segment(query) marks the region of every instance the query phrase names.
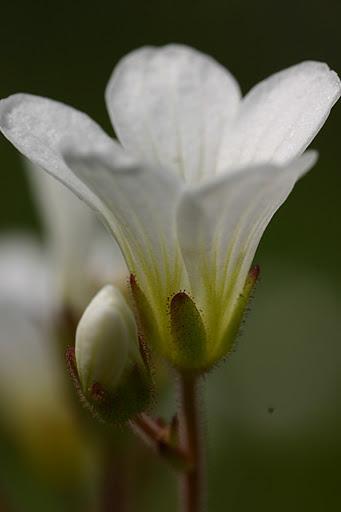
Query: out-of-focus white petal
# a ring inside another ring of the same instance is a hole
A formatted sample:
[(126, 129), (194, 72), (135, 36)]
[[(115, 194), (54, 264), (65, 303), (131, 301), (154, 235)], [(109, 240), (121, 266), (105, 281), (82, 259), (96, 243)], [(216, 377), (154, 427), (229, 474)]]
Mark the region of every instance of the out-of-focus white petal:
[(46, 332), (40, 325), (27, 316), (26, 311), (18, 305), (1, 302), (0, 307), (1, 331), (0, 356), (0, 372), (1, 392), (13, 408), (25, 407), (27, 413), (29, 409), (29, 402), (42, 406), (53, 407), (54, 400), (58, 401), (63, 385), (62, 373), (59, 366), (59, 358), (51, 339), (51, 333)]
[(297, 179), (315, 163), (317, 153), (310, 151), (287, 166), (282, 167), (268, 164), (252, 167), (243, 170), (237, 169), (231, 174), (223, 177), (210, 184), (200, 186), (185, 193), (179, 205), (177, 220), (179, 240), (191, 287), (190, 291), (203, 309), (209, 331), (216, 333), (225, 329), (238, 296), (242, 292), (251, 263), (263, 232), (274, 214), (290, 193)]
[(88, 273), (89, 260), (94, 246), (97, 223), (96, 216), (92, 210), (63, 185), (25, 159), (24, 163), (44, 228), (47, 244), (46, 251), (54, 278), (55, 289), (60, 301), (64, 301), (81, 312), (87, 304), (93, 292), (93, 284)]
[(43, 472), (44, 478), (52, 476), (54, 483), (57, 479), (76, 480), (89, 477), (92, 464), (89, 441), (85, 437), (72, 408), (65, 383), (62, 359), (56, 349), (56, 342), (51, 333), (27, 315), (27, 311), (19, 306), (0, 301), (0, 324), (1, 328), (0, 345), (0, 414), (1, 426), (6, 428), (20, 450), (29, 456), (30, 463)]
[(106, 221), (119, 244), (126, 260), (130, 271), (136, 274), (139, 284), (158, 310), (164, 308), (167, 297), (179, 289), (181, 271), (175, 229), (175, 210), (182, 183), (175, 176), (170, 173), (158, 171), (147, 167), (133, 167), (122, 170), (115, 169), (110, 158), (102, 153), (77, 154), (65, 147), (65, 159), (68, 165), (83, 182), (96, 193), (108, 212)]
[(236, 114), (240, 97), (239, 87), (232, 75), (212, 58), (186, 46), (178, 45), (169, 45), (161, 48), (146, 47), (135, 51), (124, 58), (115, 69), (106, 90), (106, 101), (114, 127), (122, 144), (135, 155), (159, 167), (171, 169), (190, 182), (200, 180), (205, 174), (214, 172), (217, 162), (217, 155), (224, 131), (230, 126)]
[(97, 211), (102, 213), (103, 207), (94, 193), (90, 190), (70, 171), (62, 157), (60, 151), (61, 145), (67, 141), (74, 145), (74, 149), (79, 151), (93, 148), (103, 152), (111, 153), (114, 162), (119, 165), (122, 160), (126, 160), (123, 150), (108, 136), (103, 131), (97, 124), (86, 115), (66, 105), (46, 98), (25, 94), (16, 94), (0, 101), (0, 129), (16, 148), (36, 165), (44, 169), (66, 185)]
[(241, 104), (238, 116), (231, 132), (227, 134), (222, 144), (219, 165), (220, 171), (225, 171), (227, 166), (232, 169), (238, 166), (255, 165), (259, 163), (271, 162), (281, 164), (285, 163), (303, 153), (324, 123), (332, 107), (339, 97), (341, 89), (340, 81), (336, 73), (330, 70), (326, 64), (318, 62), (307, 61), (284, 70), (271, 76), (258, 84), (246, 95)]
[(25, 310), (30, 316), (37, 317), (49, 316), (54, 308), (55, 302), (55, 297), (53, 291), (53, 279), (47, 261), (46, 253), (36, 239), (28, 233), (4, 234), (0, 239), (0, 303), (10, 303), (14, 306), (19, 306)]

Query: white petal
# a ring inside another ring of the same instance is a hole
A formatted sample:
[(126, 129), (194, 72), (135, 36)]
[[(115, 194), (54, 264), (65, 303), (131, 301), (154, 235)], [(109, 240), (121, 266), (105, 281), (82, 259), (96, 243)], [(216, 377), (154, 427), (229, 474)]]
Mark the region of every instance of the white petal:
[(97, 288), (108, 282), (120, 282), (127, 278), (128, 272), (121, 253), (117, 245), (105, 230), (93, 211), (78, 198), (66, 187), (27, 160), (23, 159), (24, 165), (40, 215), (41, 220), (45, 228), (45, 233), (47, 244), (46, 264), (50, 265), (54, 280), (53, 284), (59, 301), (63, 301), (77, 311), (82, 312), (89, 302)]
[(27, 233), (12, 233), (4, 235), (0, 238), (0, 304), (7, 303), (20, 308), (25, 311), (27, 315), (34, 318), (47, 317), (51, 314), (55, 306), (55, 297), (53, 293), (52, 286), (53, 281), (48, 262), (47, 256), (43, 249), (36, 239), (31, 235)]
[(326, 64), (307, 61), (284, 70), (271, 76), (254, 87), (246, 96), (242, 102), (239, 114), (232, 132), (225, 138), (222, 148), (219, 164), (220, 171), (224, 171), (227, 166), (246, 166), (270, 161), (281, 164), (299, 156), (306, 149), (322, 126), (329, 114), (330, 110), (340, 95), (340, 81), (336, 73), (330, 70)]
[[(25, 454), (28, 462), (35, 465), (41, 474), (46, 468), (53, 482), (60, 476), (60, 471), (73, 481), (79, 477), (93, 475), (88, 464), (93, 468), (93, 459), (89, 460), (89, 445), (79, 424), (65, 381), (65, 373), (57, 346), (57, 341), (50, 331), (42, 329), (40, 324), (31, 320), (21, 308), (12, 304), (0, 303), (0, 323), (1, 327), (0, 350), (0, 416), (1, 428), (5, 427), (21, 454)], [(55, 473), (51, 474), (51, 468), (56, 469)]]
[(24, 409), (21, 414), (28, 413), (31, 405), (31, 415), (34, 414), (35, 407), (41, 406), (47, 409), (53, 409), (60, 399), (64, 389), (59, 357), (53, 344), (55, 340), (51, 340), (51, 332), (47, 331), (29, 317), (26, 310), (9, 302), (0, 302), (1, 339), (0, 348), (0, 394), (7, 405), (20, 413), (20, 408)]
[(241, 292), (254, 255), (262, 235), (273, 215), (288, 196), (298, 178), (312, 166), (316, 160), (316, 153), (310, 151), (285, 168), (267, 164), (242, 170), (236, 169), (234, 173), (223, 177), (208, 185), (204, 185), (188, 191), (183, 197), (179, 206), (177, 222), (179, 240), (191, 287), (191, 292), (205, 312), (208, 329), (217, 332), (217, 323), (221, 322), (220, 326), (223, 330), (233, 310), (234, 303)]
[(136, 273), (140, 285), (153, 302), (157, 308), (164, 306), (166, 295), (178, 285), (179, 277), (177, 245), (175, 241), (175, 211), (177, 199), (180, 189), (180, 182), (171, 173), (157, 172), (151, 168), (139, 167), (132, 167), (122, 170), (118, 170), (113, 167), (113, 162), (102, 153), (98, 154), (74, 154), (72, 150), (65, 149), (65, 160), (75, 173), (100, 199), (107, 210), (106, 221), (119, 244), (131, 271)]
[(206, 174), (214, 174), (217, 163), (217, 154), (221, 141), (223, 132), (232, 122), (236, 114), (240, 97), (240, 93), (238, 85), (230, 73), (210, 57), (188, 47), (180, 45), (170, 45), (160, 48), (146, 47), (133, 52), (123, 59), (115, 69), (107, 87), (106, 100), (114, 127), (123, 146), (137, 156), (158, 166), (173, 170), (189, 181), (199, 180)]
[(96, 284), (99, 290), (105, 283), (113, 283), (118, 286), (121, 284), (125, 284), (129, 275), (128, 269), (121, 251), (118, 245), (102, 224), (98, 222), (95, 237), (92, 241), (92, 245), (89, 257), (89, 267), (88, 269), (92, 279)]
[(60, 301), (72, 307), (77, 311), (82, 312), (88, 303), (94, 292), (93, 285), (93, 275), (89, 275), (89, 264), (95, 244), (99, 240), (95, 240), (98, 223), (94, 212), (69, 190), (55, 179), (25, 159), (24, 164), (45, 231), (47, 247), (48, 262), (54, 275), (54, 288)]
[(58, 102), (36, 96), (24, 94), (17, 94), (0, 101), (0, 128), (4, 135), (12, 142), (15, 147), (35, 164), (48, 172), (64, 183), (79, 196), (98, 211), (101, 211), (102, 206), (94, 194), (69, 170), (62, 157), (60, 151), (61, 144), (71, 139), (75, 149), (94, 148), (108, 152), (112, 152), (116, 162), (123, 157), (121, 148), (109, 137), (105, 134), (99, 126), (86, 115), (70, 107)]

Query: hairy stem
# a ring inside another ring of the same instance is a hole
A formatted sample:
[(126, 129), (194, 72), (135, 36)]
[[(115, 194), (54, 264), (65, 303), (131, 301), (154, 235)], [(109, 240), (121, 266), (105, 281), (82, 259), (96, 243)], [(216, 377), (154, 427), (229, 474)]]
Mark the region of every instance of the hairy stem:
[(179, 416), (180, 444), (183, 450), (188, 454), (191, 465), (189, 470), (182, 473), (180, 477), (181, 507), (182, 512), (202, 512), (204, 505), (204, 499), (206, 492), (204, 483), (204, 477), (202, 439), (200, 415), (200, 408), (198, 392), (198, 381), (197, 377), (191, 376), (180, 376), (180, 407)]

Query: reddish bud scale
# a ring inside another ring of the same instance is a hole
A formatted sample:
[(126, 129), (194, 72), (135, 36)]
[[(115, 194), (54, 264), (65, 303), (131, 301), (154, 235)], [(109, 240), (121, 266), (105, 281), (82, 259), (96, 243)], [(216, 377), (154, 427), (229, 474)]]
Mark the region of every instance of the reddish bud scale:
[(68, 347), (66, 350), (65, 354), (67, 367), (69, 373), (77, 392), (82, 394), (81, 387), (78, 375), (75, 356), (75, 348), (73, 347)]
[(90, 391), (89, 391), (92, 398), (97, 401), (100, 401), (105, 399), (105, 392), (102, 386), (98, 383), (94, 383), (91, 387)]
[(66, 350), (66, 358), (67, 368), (71, 378), (80, 401), (85, 408), (87, 408), (94, 418), (100, 419), (97, 414), (94, 408), (90, 403), (83, 392), (79, 378), (76, 364), (75, 351), (75, 347), (68, 347)]
[(248, 276), (248, 279), (252, 281), (253, 281), (254, 285), (255, 283), (258, 279), (260, 272), (260, 266), (257, 264), (250, 269)]

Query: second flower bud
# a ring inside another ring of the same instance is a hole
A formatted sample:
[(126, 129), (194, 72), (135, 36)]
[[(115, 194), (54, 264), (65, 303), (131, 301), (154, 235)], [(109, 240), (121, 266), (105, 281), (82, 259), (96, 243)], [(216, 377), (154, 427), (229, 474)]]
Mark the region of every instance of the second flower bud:
[(125, 421), (143, 411), (149, 404), (152, 389), (149, 370), (146, 364), (146, 358), (138, 339), (136, 323), (132, 312), (121, 291), (111, 285), (107, 285), (96, 295), (86, 309), (78, 325), (76, 336), (75, 356), (79, 380), (82, 391), (86, 399), (97, 414), (107, 421)]

